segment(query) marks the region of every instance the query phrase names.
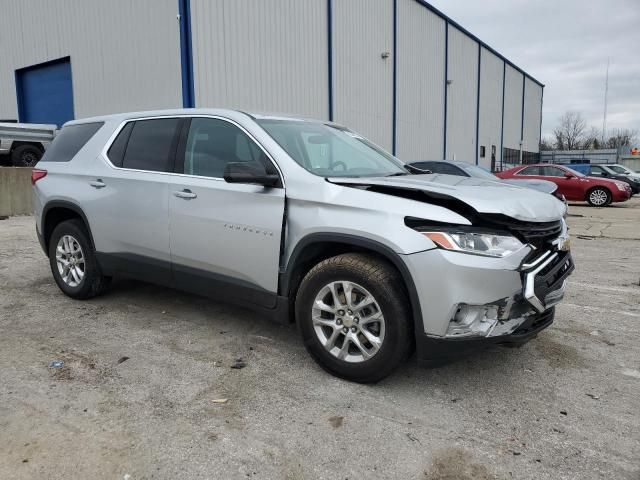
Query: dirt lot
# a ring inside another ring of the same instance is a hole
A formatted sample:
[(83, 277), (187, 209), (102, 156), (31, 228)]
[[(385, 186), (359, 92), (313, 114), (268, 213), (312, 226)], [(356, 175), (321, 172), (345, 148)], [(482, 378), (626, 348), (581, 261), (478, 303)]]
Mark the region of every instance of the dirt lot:
[[(118, 281), (107, 295), (87, 302), (73, 301), (58, 292), (35, 236), (33, 217), (18, 217), (0, 221), (0, 426), (0, 479), (46, 478), (139, 479), (158, 478), (300, 478), (547, 479), (640, 479), (640, 198), (617, 207), (600, 209), (572, 206), (573, 246), (577, 267), (554, 325), (520, 350), (495, 348), (448, 366), (427, 370), (409, 363), (384, 382), (367, 387), (332, 378), (315, 365), (305, 353), (295, 329), (274, 325), (242, 309), (131, 281)], [(246, 369), (229, 368), (239, 356), (246, 360)], [(64, 360), (63, 369), (49, 368), (51, 360)]]

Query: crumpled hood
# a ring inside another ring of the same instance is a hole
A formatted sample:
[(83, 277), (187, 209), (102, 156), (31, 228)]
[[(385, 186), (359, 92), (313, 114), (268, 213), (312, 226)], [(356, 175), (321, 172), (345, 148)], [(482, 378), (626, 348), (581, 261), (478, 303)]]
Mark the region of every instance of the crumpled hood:
[(341, 185), (366, 185), (409, 190), (416, 190), (453, 198), (461, 201), (473, 208), (478, 212), (488, 214), (502, 214), (517, 220), (532, 222), (548, 222), (562, 219), (565, 212), (565, 205), (552, 195), (513, 185), (476, 178), (439, 174), (423, 174), (389, 177), (363, 177), (359, 178), (339, 177), (326, 178), (329, 182)]
[(501, 179), (499, 183), (506, 183), (517, 186), (530, 188), (544, 193), (551, 194), (555, 192), (559, 188), (556, 184), (550, 181), (545, 180), (529, 179)]

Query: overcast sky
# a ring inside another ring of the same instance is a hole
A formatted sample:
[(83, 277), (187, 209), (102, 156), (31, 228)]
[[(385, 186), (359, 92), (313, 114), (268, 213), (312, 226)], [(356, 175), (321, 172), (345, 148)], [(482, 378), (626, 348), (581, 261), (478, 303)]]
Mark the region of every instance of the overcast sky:
[(431, 4), (488, 44), (545, 85), (543, 109), (543, 135), (551, 133), (562, 113), (569, 110), (581, 112), (589, 124), (602, 129), (606, 64), (610, 57), (607, 128), (630, 128), (640, 130), (640, 0), (429, 0)]

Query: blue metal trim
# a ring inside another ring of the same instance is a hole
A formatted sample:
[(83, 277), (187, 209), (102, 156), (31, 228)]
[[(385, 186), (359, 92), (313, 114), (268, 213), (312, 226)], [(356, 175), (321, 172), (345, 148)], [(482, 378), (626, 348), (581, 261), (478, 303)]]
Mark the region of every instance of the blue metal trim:
[(523, 150), (524, 138), (524, 124), (525, 102), (525, 89), (526, 77), (523, 76), (522, 95), (521, 121), (521, 134), (520, 138), (521, 144), (521, 150)]
[(448, 21), (445, 25), (445, 50), (444, 91), (444, 132), (443, 155), (443, 160), (446, 160), (447, 156), (447, 134), (448, 92), (448, 29)]
[(539, 137), (538, 146), (538, 150), (540, 153), (540, 148), (539, 148), (541, 141), (542, 122), (543, 116), (542, 110), (543, 110), (544, 87), (542, 87), (541, 93), (541, 97), (540, 116)]
[[(477, 100), (476, 123), (476, 165), (480, 164), (479, 163), (479, 147), (480, 149), (479, 140), (479, 132), (480, 110), (480, 99), (481, 65), (481, 52), (483, 47), (478, 43), (478, 61), (477, 84)], [(485, 150), (485, 156), (486, 154), (486, 148)]]
[(332, 26), (333, 20), (333, 4), (332, 0), (327, 0), (327, 25), (328, 47), (328, 91), (329, 113), (329, 120), (334, 121), (333, 92), (333, 30)]
[(393, 69), (392, 86), (392, 141), (392, 153), (395, 157), (397, 150), (397, 19), (398, 21), (397, 12), (397, 0), (393, 0), (393, 53), (392, 65)]
[(506, 69), (506, 62), (503, 62), (503, 75), (502, 98), (502, 107), (501, 130), (500, 153), (500, 171), (503, 167), (504, 145), (504, 115), (505, 103)]
[(192, 44), (191, 17), (190, 0), (178, 0), (180, 23), (180, 41), (181, 63), (182, 97), (184, 108), (191, 108), (195, 107), (195, 93), (193, 67)]
[(24, 106), (24, 94), (22, 86), (22, 82), (20, 81), (19, 74), (19, 70), (14, 70), (14, 82), (16, 90), (16, 95), (18, 118), (18, 122), (24, 122), (25, 117)]
[(439, 10), (424, 0), (414, 0), (422, 5), (456, 28), (460, 30), (468, 36), (476, 41), (489, 51), (497, 56), (502, 60), (521, 73), (542, 87), (545, 85), (530, 75), (487, 44)]

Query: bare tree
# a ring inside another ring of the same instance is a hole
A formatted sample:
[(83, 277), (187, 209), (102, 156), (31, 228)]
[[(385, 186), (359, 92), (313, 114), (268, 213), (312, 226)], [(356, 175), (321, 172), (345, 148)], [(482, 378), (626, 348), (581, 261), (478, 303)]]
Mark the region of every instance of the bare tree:
[(638, 131), (630, 129), (612, 129), (609, 133), (609, 135), (605, 143), (607, 148), (611, 148), (630, 147), (636, 145), (638, 142)]
[(542, 151), (547, 151), (554, 150), (555, 148), (553, 138), (547, 137), (541, 137), (539, 146), (539, 150)]
[(587, 150), (597, 150), (604, 147), (602, 146), (601, 131), (597, 128), (592, 126), (584, 135), (581, 148)]
[(559, 124), (554, 130), (553, 134), (555, 138), (555, 145), (558, 150), (573, 150), (582, 148), (585, 140), (586, 123), (582, 115), (578, 112), (569, 111), (562, 115), (559, 120)]

